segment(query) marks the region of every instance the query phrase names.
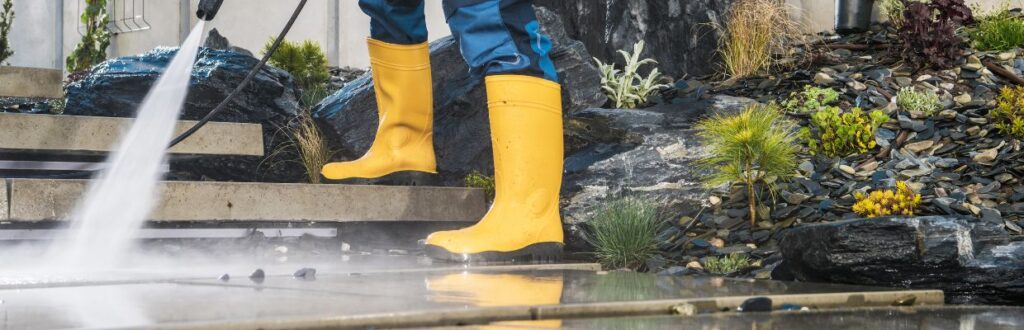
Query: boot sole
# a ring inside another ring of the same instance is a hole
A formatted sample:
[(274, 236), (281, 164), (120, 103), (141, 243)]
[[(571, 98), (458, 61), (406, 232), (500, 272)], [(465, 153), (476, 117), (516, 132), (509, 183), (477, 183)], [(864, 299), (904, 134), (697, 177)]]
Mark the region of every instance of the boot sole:
[(441, 181), (439, 174), (426, 172), (412, 171), (398, 171), (376, 178), (350, 178), (338, 180), (328, 180), (332, 182), (343, 184), (378, 185), (411, 186), (440, 186)]
[(548, 243), (537, 243), (518, 250), (508, 252), (488, 251), (472, 254), (458, 254), (450, 252), (442, 247), (431, 245), (425, 245), (425, 251), (427, 256), (433, 259), (439, 260), (473, 264), (474, 263), (509, 262), (555, 263), (562, 260), (563, 250), (564, 244), (560, 243), (546, 242)]

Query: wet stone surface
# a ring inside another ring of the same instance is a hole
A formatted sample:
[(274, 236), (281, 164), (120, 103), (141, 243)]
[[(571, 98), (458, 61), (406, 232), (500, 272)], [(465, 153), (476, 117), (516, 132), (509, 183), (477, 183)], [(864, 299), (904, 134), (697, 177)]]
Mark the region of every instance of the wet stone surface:
[[(182, 324), (246, 324), (253, 327), (266, 322), (363, 317), (388, 313), (441, 313), (495, 307), (520, 307), (608, 302), (625, 302), (670, 299), (712, 299), (716, 297), (879, 291), (889, 290), (838, 285), (659, 276), (632, 272), (596, 272), (593, 265), (523, 265), (465, 266), (450, 264), (423, 264), (410, 257), (372, 258), (327, 264), (263, 267), (263, 277), (258, 281), (248, 276), (253, 266), (216, 264), (163, 270), (153, 267), (98, 273), (44, 277), (22, 272), (20, 278), (6, 271), (0, 274), (0, 306), (6, 328), (53, 328), (86, 327), (99, 328)], [(309, 277), (311, 265), (317, 269), (316, 277)], [(296, 269), (308, 275), (296, 279)]]

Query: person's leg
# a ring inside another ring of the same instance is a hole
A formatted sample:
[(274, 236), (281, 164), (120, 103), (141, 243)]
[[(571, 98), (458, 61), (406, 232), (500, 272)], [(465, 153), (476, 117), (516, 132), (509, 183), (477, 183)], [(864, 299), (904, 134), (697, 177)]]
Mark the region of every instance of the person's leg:
[(464, 229), (433, 233), (427, 239), (427, 252), (431, 257), (458, 261), (519, 260), (547, 261), (560, 258), (563, 242), (563, 233), (559, 209), (559, 198), (563, 166), (563, 146), (561, 93), (554, 67), (547, 54), (551, 44), (540, 31), (529, 0), (452, 0), (446, 2), (450, 25), (461, 44), (462, 52), (473, 69), (485, 75), (494, 160), (496, 192), (494, 203), (479, 224)]
[(424, 0), (360, 0), (359, 5), (363, 12), (371, 18), (371, 39), (393, 44), (410, 45), (423, 43), (427, 41), (427, 30), (425, 21), (424, 6)]
[(534, 11), (532, 0), (444, 0), (446, 18), (454, 37), (459, 41), (462, 54), (472, 70), (482, 75), (517, 74), (539, 77), (558, 82), (557, 72), (549, 56), (551, 41), (541, 30)]
[(436, 163), (432, 140), (433, 116), (432, 85), (423, 0), (360, 0), (360, 6), (371, 18), (371, 37), (368, 41), (374, 87), (378, 107), (379, 123), (374, 142), (364, 156), (354, 161), (328, 164), (320, 171), (326, 178), (336, 180), (352, 178), (376, 178), (397, 172), (410, 171), (436, 173)]

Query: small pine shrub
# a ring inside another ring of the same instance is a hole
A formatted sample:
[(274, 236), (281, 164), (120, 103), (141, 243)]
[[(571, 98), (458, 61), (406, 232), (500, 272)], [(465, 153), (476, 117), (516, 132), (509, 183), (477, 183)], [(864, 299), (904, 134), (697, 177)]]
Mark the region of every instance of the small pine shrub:
[(990, 116), (994, 123), (996, 128), (1003, 134), (1020, 139), (1024, 139), (1024, 86), (1019, 86), (1015, 87), (1004, 87), (997, 98), (997, 107), (990, 112)]
[(734, 3), (726, 16), (726, 22), (724, 27), (718, 26), (724, 34), (719, 50), (726, 73), (733, 80), (758, 74), (768, 70), (776, 63), (773, 52), (782, 49), (787, 44), (800, 35), (799, 27), (790, 17), (790, 10), (783, 1), (775, 0), (742, 0)]
[(977, 27), (968, 31), (972, 41), (972, 46), (977, 49), (985, 51), (1005, 51), (1024, 46), (1024, 20), (1011, 14), (1008, 9), (1004, 8), (996, 13), (979, 19), (979, 23)]
[(476, 171), (474, 171), (464, 177), (464, 183), (466, 187), (473, 188), (479, 188), (484, 189), (488, 200), (493, 200), (495, 196), (495, 181), (493, 177), (487, 176), (483, 174)]
[(878, 190), (866, 195), (859, 192), (855, 194), (856, 202), (852, 208), (854, 212), (862, 216), (870, 218), (896, 215), (909, 216), (913, 216), (917, 208), (921, 202), (922, 196), (909, 188), (906, 182), (900, 181), (896, 183), (896, 189)]
[(111, 34), (107, 27), (109, 23), (109, 18), (106, 11), (107, 0), (85, 0), (86, 7), (81, 16), (80, 20), (85, 29), (85, 32), (80, 42), (66, 60), (66, 66), (67, 72), (72, 73), (89, 70), (94, 66), (106, 60), (106, 51), (110, 44)]
[(718, 115), (698, 122), (698, 134), (705, 142), (710, 156), (701, 160), (700, 165), (711, 172), (705, 184), (712, 187), (724, 184), (744, 184), (747, 190), (750, 219), (752, 226), (756, 220), (758, 196), (755, 187), (758, 183), (764, 184), (771, 192), (775, 191), (775, 182), (792, 176), (796, 168), (797, 138), (793, 124), (783, 118), (777, 107), (773, 105), (766, 106), (754, 105), (733, 116)]
[[(320, 87), (327, 83), (330, 78), (327, 58), (322, 49), (315, 41), (309, 40), (301, 42), (293, 42), (285, 40), (281, 44), (271, 57), (269, 63), (273, 66), (284, 70), (293, 75), (301, 87), (305, 90), (313, 89)], [(265, 46), (263, 52), (265, 54), (269, 51), (274, 41), (272, 38)]]
[(598, 59), (594, 58), (601, 72), (602, 89), (612, 102), (616, 108), (633, 109), (647, 103), (650, 95), (654, 92), (669, 86), (655, 83), (660, 76), (660, 72), (654, 67), (646, 77), (641, 76), (638, 71), (643, 66), (649, 64), (658, 64), (654, 59), (639, 59), (646, 45), (641, 41), (634, 45), (632, 53), (619, 50), (619, 54), (625, 59), (625, 66), (621, 71), (612, 63), (604, 63)]
[(750, 267), (751, 263), (749, 258), (746, 254), (734, 253), (726, 256), (718, 257), (711, 256), (706, 257), (703, 265), (704, 269), (713, 274), (730, 274), (744, 269)]
[(843, 113), (838, 107), (830, 107), (814, 113), (811, 118), (811, 129), (805, 128), (804, 131), (811, 154), (823, 154), (830, 157), (844, 156), (854, 153), (865, 153), (876, 147), (875, 132), (880, 126), (891, 119), (882, 111), (876, 110), (866, 113), (859, 108), (855, 108), (848, 112)]
[(802, 92), (793, 92), (790, 96), (783, 104), (783, 108), (789, 113), (806, 114), (812, 114), (824, 108), (832, 105), (838, 100), (840, 95), (838, 91), (830, 88), (821, 88), (810, 85), (805, 85)]
[(8, 37), (15, 15), (13, 7), (13, 0), (4, 0), (2, 8), (0, 11), (0, 66), (9, 58), (15, 53), (11, 48)]
[(623, 198), (611, 202), (599, 211), (591, 221), (587, 223), (589, 231), (588, 236), (589, 243), (594, 246), (597, 258), (606, 269), (616, 269), (627, 268), (637, 270), (644, 268), (647, 261), (658, 253), (658, 243), (657, 236), (663, 225), (663, 221), (658, 216), (656, 205), (650, 201), (632, 198)]
[(964, 0), (934, 0), (927, 2), (920, 2), (912, 0), (903, 0), (905, 7), (903, 24), (899, 31), (899, 36), (902, 46), (903, 55), (910, 64), (919, 68), (928, 67), (943, 69), (952, 67), (957, 59), (962, 56), (961, 46), (963, 42), (956, 32), (965, 24), (973, 22), (973, 16), (970, 8), (964, 4)]
[(921, 112), (927, 116), (932, 116), (934, 113), (942, 108), (942, 104), (938, 95), (932, 91), (917, 91), (912, 88), (904, 88), (897, 92), (896, 98), (898, 107), (905, 111)]

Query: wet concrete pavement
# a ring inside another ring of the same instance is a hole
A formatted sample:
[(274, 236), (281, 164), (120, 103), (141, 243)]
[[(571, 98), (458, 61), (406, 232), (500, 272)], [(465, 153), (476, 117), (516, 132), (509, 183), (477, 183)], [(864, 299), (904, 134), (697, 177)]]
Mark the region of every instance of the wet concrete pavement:
[[(786, 302), (818, 307), (849, 305), (886, 305), (909, 294), (915, 296), (917, 304), (942, 304), (940, 291), (895, 292), (891, 289), (800, 283), (664, 276), (624, 272), (600, 272), (594, 264), (464, 266), (452, 264), (434, 264), (417, 257), (361, 256), (330, 264), (310, 265), (318, 269), (314, 278), (295, 278), (292, 273), (301, 266), (280, 264), (264, 268), (267, 276), (261, 280), (248, 278), (254, 267), (207, 264), (179, 267), (172, 271), (144, 267), (69, 276), (60, 273), (0, 271), (0, 329), (105, 328), (195, 328), (218, 329), (436, 326), (564, 317), (668, 314), (674, 306), (691, 304), (704, 312), (731, 309), (751, 296), (771, 296), (777, 305)], [(217, 279), (225, 272), (231, 277), (227, 280)], [(672, 321), (651, 319), (652, 324)]]
[(583, 329), (591, 330), (616, 329), (708, 329), (811, 330), (868, 329), (901, 330), (1001, 330), (1024, 329), (1024, 308), (1016, 307), (968, 306), (928, 306), (924, 307), (895, 307), (827, 310), (823, 311), (800, 311), (765, 313), (724, 313), (683, 317), (679, 316), (660, 316), (601, 318), (515, 322), (497, 322), (487, 325), (459, 329), (495, 330), (500, 329)]

